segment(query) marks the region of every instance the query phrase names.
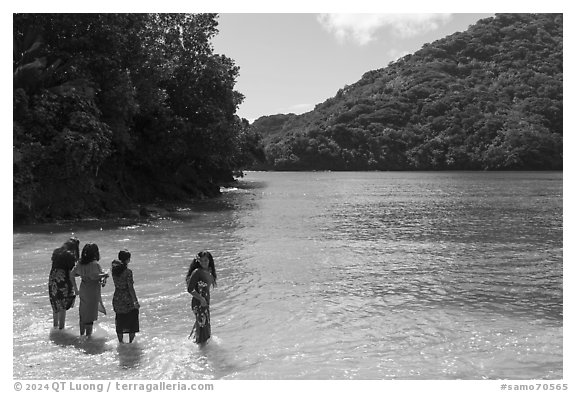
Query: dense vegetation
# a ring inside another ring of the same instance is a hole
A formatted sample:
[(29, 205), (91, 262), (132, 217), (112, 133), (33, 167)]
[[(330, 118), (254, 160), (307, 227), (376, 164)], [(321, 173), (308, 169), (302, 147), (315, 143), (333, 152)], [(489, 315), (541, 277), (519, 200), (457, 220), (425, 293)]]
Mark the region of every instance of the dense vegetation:
[(339, 90), (335, 96), (320, 104), (312, 111), (299, 116), (292, 114), (261, 117), (250, 128), (264, 137), (268, 168), (281, 170), (562, 170), (563, 122), (563, 18), (561, 14), (503, 14), (482, 20), (467, 30), (426, 45), (420, 50), (380, 69), (368, 72), (356, 83)]
[(13, 20), (14, 53), (13, 128), (13, 201), (14, 220), (70, 218), (118, 211), (133, 203), (216, 195), (219, 191), (218, 182), (227, 181), (258, 152), (258, 137), (248, 132), (248, 122), (234, 115), (244, 96), (233, 90), (239, 70), (231, 59), (214, 53), (210, 40), (217, 32), (217, 15), (207, 14), (15, 14)]

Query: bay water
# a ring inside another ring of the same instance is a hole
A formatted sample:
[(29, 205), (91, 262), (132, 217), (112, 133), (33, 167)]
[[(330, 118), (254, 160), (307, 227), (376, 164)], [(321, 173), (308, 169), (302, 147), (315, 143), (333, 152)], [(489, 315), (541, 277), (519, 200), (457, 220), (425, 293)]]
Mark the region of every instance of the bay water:
[[(563, 249), (562, 172), (248, 172), (217, 199), (199, 201), (160, 217), (136, 220), (93, 220), (15, 227), (13, 233), (13, 376), (17, 379), (240, 379), (245, 380), (268, 379), (561, 379), (563, 375)], [(112, 306), (113, 283), (111, 279), (101, 293), (108, 313), (99, 317), (92, 339), (79, 338), (77, 306), (69, 311), (64, 331), (53, 330), (47, 285), (51, 252), (72, 235), (100, 246), (101, 266), (107, 270), (121, 248), (131, 251), (136, 291), (140, 301), (140, 330), (133, 344), (117, 343)], [(217, 287), (213, 289), (211, 311), (213, 338), (202, 349), (187, 338), (194, 323), (184, 279), (191, 259), (202, 249), (213, 253), (218, 275)]]

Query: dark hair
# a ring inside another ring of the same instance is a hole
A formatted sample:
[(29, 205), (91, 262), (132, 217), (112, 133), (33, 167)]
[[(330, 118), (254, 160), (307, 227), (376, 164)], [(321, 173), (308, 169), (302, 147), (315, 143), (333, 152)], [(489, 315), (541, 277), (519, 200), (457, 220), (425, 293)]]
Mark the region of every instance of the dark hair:
[(210, 252), (206, 251), (200, 251), (190, 264), (188, 272), (186, 276), (186, 280), (187, 282), (193, 271), (201, 267), (199, 259), (205, 256), (207, 256), (209, 260), (209, 268), (213, 277), (214, 281), (213, 285), (216, 285), (217, 276), (215, 267), (214, 260)]
[(124, 263), (120, 261), (116, 260), (114, 260), (111, 265), (111, 271), (113, 276), (118, 276), (122, 274), (126, 269), (127, 271), (127, 265)]
[(76, 237), (71, 237), (61, 246), (53, 251), (52, 258), (52, 268), (58, 268), (65, 269), (69, 270), (74, 267), (79, 258), (79, 241)]
[(54, 250), (52, 256), (52, 268), (63, 269), (68, 271), (73, 268), (77, 260), (73, 252), (68, 250), (63, 247), (61, 247)]
[(87, 264), (95, 260), (97, 261), (101, 258), (100, 257), (98, 246), (94, 243), (87, 243), (83, 248), (80, 261), (78, 262), (81, 264)]
[(80, 257), (79, 245), (79, 241), (76, 237), (72, 237), (66, 241), (61, 247), (69, 251), (74, 255), (77, 261)]
[(127, 250), (121, 250), (118, 255), (118, 259), (122, 262), (124, 263), (129, 259), (131, 258), (131, 253)]

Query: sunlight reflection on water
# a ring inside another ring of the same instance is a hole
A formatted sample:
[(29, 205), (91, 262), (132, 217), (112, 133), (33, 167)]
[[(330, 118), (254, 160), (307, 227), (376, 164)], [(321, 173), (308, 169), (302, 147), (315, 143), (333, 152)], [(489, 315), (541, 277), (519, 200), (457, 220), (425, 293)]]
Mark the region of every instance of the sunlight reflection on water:
[[(181, 209), (164, 218), (142, 222), (71, 223), (17, 229), (14, 233), (14, 378), (55, 379), (61, 374), (60, 364), (52, 361), (55, 356), (70, 359), (69, 378), (110, 379), (519, 379), (562, 379), (562, 173), (250, 173), (233, 188), (227, 188), (221, 198)], [(70, 310), (64, 332), (51, 331), (51, 315), (46, 286), (50, 254), (73, 231), (83, 243), (91, 240), (100, 246), (101, 264), (107, 270), (120, 249), (127, 248), (131, 251), (136, 290), (141, 304), (141, 330), (134, 344), (117, 344), (111, 305), (113, 284), (103, 289), (103, 300), (109, 307), (109, 316), (100, 316), (93, 341), (80, 341), (77, 330), (77, 309)], [(213, 290), (212, 319), (214, 337), (205, 348), (197, 348), (187, 337), (191, 328), (190, 296), (185, 292), (184, 277), (191, 259), (201, 248), (213, 251), (218, 269), (218, 286)]]

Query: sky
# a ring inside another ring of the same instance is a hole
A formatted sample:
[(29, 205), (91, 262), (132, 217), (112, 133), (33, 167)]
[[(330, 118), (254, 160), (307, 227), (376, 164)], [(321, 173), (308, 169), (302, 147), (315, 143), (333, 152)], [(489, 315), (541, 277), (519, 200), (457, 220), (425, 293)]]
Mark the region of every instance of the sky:
[(300, 114), (311, 110), (318, 104), (335, 95), (339, 89), (359, 81), (365, 72), (386, 67), (389, 63), (418, 50), (425, 44), (465, 30), (479, 20), (494, 15), (486, 13), (385, 14), (321, 13), (220, 13), (218, 19), (219, 34), (212, 40), (214, 52), (232, 58), (241, 69), (235, 88), (246, 97), (236, 113), (251, 122), (262, 116), (284, 113)]
[[(4, 56), (10, 55), (12, 43), (9, 39), (13, 12), (219, 12), (219, 35), (212, 41), (216, 52), (232, 58), (240, 68), (236, 89), (246, 97), (237, 114), (251, 121), (261, 116), (282, 113), (303, 113), (336, 94), (340, 88), (358, 81), (365, 72), (383, 67), (404, 54), (416, 52), (424, 44), (466, 29), (476, 21), (492, 14), (477, 14), (461, 12), (564, 12), (565, 69), (574, 69), (573, 47), (575, 23), (569, 0), (525, 0), (521, 2), (496, 0), (485, 0), (481, 2), (447, 1), (394, 2), (383, 0), (330, 0), (315, 6), (313, 0), (269, 1), (257, 3), (246, 0), (191, 0), (175, 2), (170, 0), (160, 2), (103, 0), (97, 2), (29, 0), (25, 2), (3, 1), (2, 24), (4, 31)], [(1, 179), (10, 189), (12, 183), (11, 116), (4, 116), (4, 130), (1, 139), (3, 165)], [(416, 18), (368, 15), (361, 18), (351, 16), (351, 12), (373, 13), (384, 8), (399, 12), (448, 12), (452, 14), (420, 16)], [(566, 203), (564, 209), (565, 239), (571, 238), (576, 220), (576, 204)], [(11, 221), (8, 217), (1, 226), (4, 249), (10, 250), (13, 236)], [(565, 73), (565, 107), (573, 107), (573, 83), (572, 72)], [(567, 170), (564, 176), (566, 186), (564, 200), (575, 200), (573, 171)], [(575, 371), (573, 352), (566, 350), (565, 361), (566, 378), (570, 378), (569, 370)], [(573, 308), (567, 307), (573, 311), (566, 314), (565, 331), (574, 331)], [(564, 138), (565, 151), (570, 151), (576, 145), (569, 131)], [(574, 282), (573, 264), (567, 262), (564, 274), (568, 282)], [(574, 248), (567, 242), (564, 256), (568, 262), (575, 256)], [(565, 287), (566, 308), (573, 297), (573, 284)], [(7, 303), (12, 298), (11, 286), (4, 285), (2, 294)], [(12, 106), (9, 87), (4, 90), (4, 108)], [(566, 334), (564, 348), (574, 348), (572, 335)], [(4, 206), (11, 206), (11, 189), (4, 193)], [(572, 155), (565, 156), (565, 167), (575, 168)], [(2, 333), (9, 337), (11, 323), (3, 325)], [(565, 116), (565, 127), (571, 130), (572, 116)], [(350, 15), (322, 14), (326, 12), (346, 12)], [(458, 387), (441, 385), (449, 391), (456, 391)], [(4, 380), (12, 378), (8, 366)], [(8, 71), (3, 73), (7, 88)], [(468, 390), (477, 391), (473, 386), (465, 385)], [(275, 14), (253, 14), (271, 11)], [(2, 63), (6, 67), (11, 63), (7, 60)]]

